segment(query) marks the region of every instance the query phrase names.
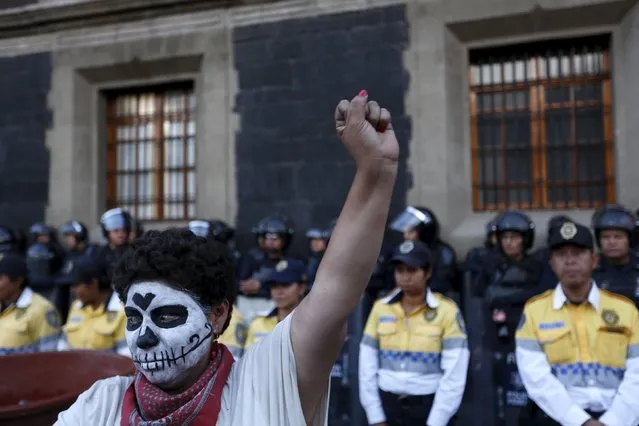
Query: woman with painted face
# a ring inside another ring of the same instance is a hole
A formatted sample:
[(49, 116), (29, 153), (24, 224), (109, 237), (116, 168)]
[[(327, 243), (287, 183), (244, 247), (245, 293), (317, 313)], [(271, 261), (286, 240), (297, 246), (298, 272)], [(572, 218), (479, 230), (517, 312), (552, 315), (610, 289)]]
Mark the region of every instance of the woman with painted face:
[(334, 112), (337, 134), (356, 163), (355, 176), (312, 290), (289, 316), (279, 323), (272, 332), (235, 362), (229, 350), (215, 341), (230, 323), (235, 286), (233, 263), (225, 248), (216, 242), (196, 236), (186, 229), (172, 229), (162, 232), (150, 231), (119, 261), (112, 283), (124, 303), (127, 320), (126, 338), (137, 370), (134, 378), (116, 377), (100, 381), (79, 397), (72, 407), (59, 415), (57, 426), (92, 425), (108, 426), (161, 424), (165, 425), (272, 426), (325, 425), (326, 419), (328, 378), (345, 337), (346, 322), (360, 301), (380, 249), (397, 172), (399, 147), (392, 128), (388, 111), (369, 101), (365, 90), (350, 101), (342, 100)]
[(486, 325), (485, 344), (495, 355), (493, 369), (497, 381), (496, 410), (499, 425), (504, 423), (506, 417), (518, 414), (519, 410), (527, 404), (527, 396), (518, 374), (515, 358), (515, 333), (525, 304), (528, 299), (546, 290), (539, 285), (544, 264), (530, 254), (535, 239), (535, 225), (527, 215), (519, 211), (510, 210), (500, 214), (496, 221), (496, 229), (499, 252), (486, 260), (484, 272), (477, 277), (476, 290), (479, 296), (483, 298), (483, 317)]
[(302, 299), (306, 291), (306, 284), (305, 267), (304, 263), (298, 260), (290, 259), (292, 260), (282, 260), (276, 265), (274, 270), (264, 283), (270, 290), (271, 298), (275, 304), (275, 308), (264, 312), (258, 313), (249, 326), (245, 346), (245, 350), (262, 340), (267, 335), (275, 329), (276, 325), (284, 319), (295, 309)]
[(457, 306), (453, 301), (430, 289), (429, 282), (432, 271), (432, 256), (427, 246), (419, 241), (407, 240), (398, 246), (390, 259), (393, 266), (397, 289), (386, 297), (376, 302), (367, 321), (360, 347), (359, 370), (360, 399), (370, 425), (381, 426), (444, 426), (449, 425), (461, 402), (465, 387), (469, 358), (464, 322)]
[(124, 356), (131, 356), (125, 337), (126, 318), (121, 302), (111, 288), (110, 284), (101, 280), (101, 272), (95, 261), (90, 256), (82, 256), (67, 262), (61, 275), (57, 280), (58, 285), (69, 286), (75, 298), (70, 310), (66, 323), (62, 329), (62, 334), (58, 343), (58, 350), (91, 350), (112, 351)]

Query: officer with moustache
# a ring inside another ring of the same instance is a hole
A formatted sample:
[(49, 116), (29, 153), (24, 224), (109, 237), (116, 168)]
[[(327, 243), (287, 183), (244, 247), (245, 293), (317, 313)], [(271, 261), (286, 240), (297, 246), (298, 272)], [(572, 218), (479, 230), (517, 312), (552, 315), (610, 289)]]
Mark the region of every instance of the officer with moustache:
[(636, 219), (630, 211), (618, 204), (605, 207), (596, 213), (593, 219), (593, 227), (596, 243), (600, 250), (599, 263), (593, 273), (593, 277), (601, 287), (625, 296), (639, 304), (639, 259), (632, 251)]
[(552, 267), (560, 281), (555, 288), (533, 298), (527, 302), (518, 327), (516, 352), (521, 378), (531, 400), (529, 405), (520, 418), (520, 426), (635, 426), (639, 424), (639, 405), (636, 400), (639, 393), (639, 313), (631, 300), (598, 287), (591, 274), (597, 264), (592, 235), (586, 226), (566, 221), (552, 236), (550, 243)]

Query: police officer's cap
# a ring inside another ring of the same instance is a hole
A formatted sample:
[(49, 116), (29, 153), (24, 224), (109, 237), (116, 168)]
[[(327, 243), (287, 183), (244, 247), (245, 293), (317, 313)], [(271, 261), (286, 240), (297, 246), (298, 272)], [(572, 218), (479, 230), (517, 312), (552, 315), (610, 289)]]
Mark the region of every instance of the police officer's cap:
[(81, 283), (90, 283), (95, 279), (100, 279), (100, 269), (94, 260), (88, 256), (82, 256), (69, 261), (63, 266), (60, 277), (56, 278), (56, 283), (62, 285), (71, 285)]
[(27, 265), (25, 261), (22, 257), (14, 253), (6, 252), (4, 253), (0, 253), (0, 275), (7, 275), (11, 277), (27, 277), (28, 273)]
[(593, 251), (594, 245), (594, 239), (589, 229), (583, 225), (570, 221), (566, 221), (559, 227), (554, 230), (549, 237), (549, 247), (553, 250), (567, 245), (571, 245), (588, 249)]
[(303, 262), (296, 259), (288, 259), (286, 260), (282, 260), (276, 264), (274, 271), (271, 273), (266, 281), (266, 284), (286, 284), (301, 283), (306, 281), (306, 268)]
[(404, 264), (410, 267), (428, 269), (431, 265), (431, 255), (430, 251), (426, 245), (420, 241), (407, 240), (400, 244), (395, 250), (390, 260), (392, 264)]

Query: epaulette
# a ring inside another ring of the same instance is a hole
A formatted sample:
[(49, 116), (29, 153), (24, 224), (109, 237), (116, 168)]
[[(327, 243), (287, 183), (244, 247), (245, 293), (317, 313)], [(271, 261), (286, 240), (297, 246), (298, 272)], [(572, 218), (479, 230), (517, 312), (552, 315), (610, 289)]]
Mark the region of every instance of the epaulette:
[(619, 301), (629, 305), (633, 307), (635, 307), (635, 303), (630, 299), (626, 296), (615, 293), (612, 292), (605, 289), (604, 289), (599, 288), (600, 292), (613, 299), (615, 299)]
[(535, 302), (541, 300), (553, 295), (554, 289), (549, 289), (542, 293), (534, 296), (528, 299), (528, 300), (525, 305), (529, 305), (535, 303)]

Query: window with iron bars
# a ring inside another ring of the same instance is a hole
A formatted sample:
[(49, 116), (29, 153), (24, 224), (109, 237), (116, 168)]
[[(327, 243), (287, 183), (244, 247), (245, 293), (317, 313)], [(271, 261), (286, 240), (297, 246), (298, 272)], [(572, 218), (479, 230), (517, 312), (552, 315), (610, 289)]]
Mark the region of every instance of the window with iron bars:
[(615, 201), (611, 61), (609, 53), (609, 35), (569, 40), (556, 40), (512, 46), (471, 51), (469, 63), (473, 193), (474, 211), (502, 210), (506, 208), (535, 209), (595, 208)]
[(192, 84), (176, 84), (157, 87), (138, 88), (131, 90), (106, 92), (107, 104), (107, 208), (121, 207), (127, 210), (135, 217), (142, 220), (186, 220), (194, 217), (196, 186), (195, 160), (196, 156), (195, 97)]

